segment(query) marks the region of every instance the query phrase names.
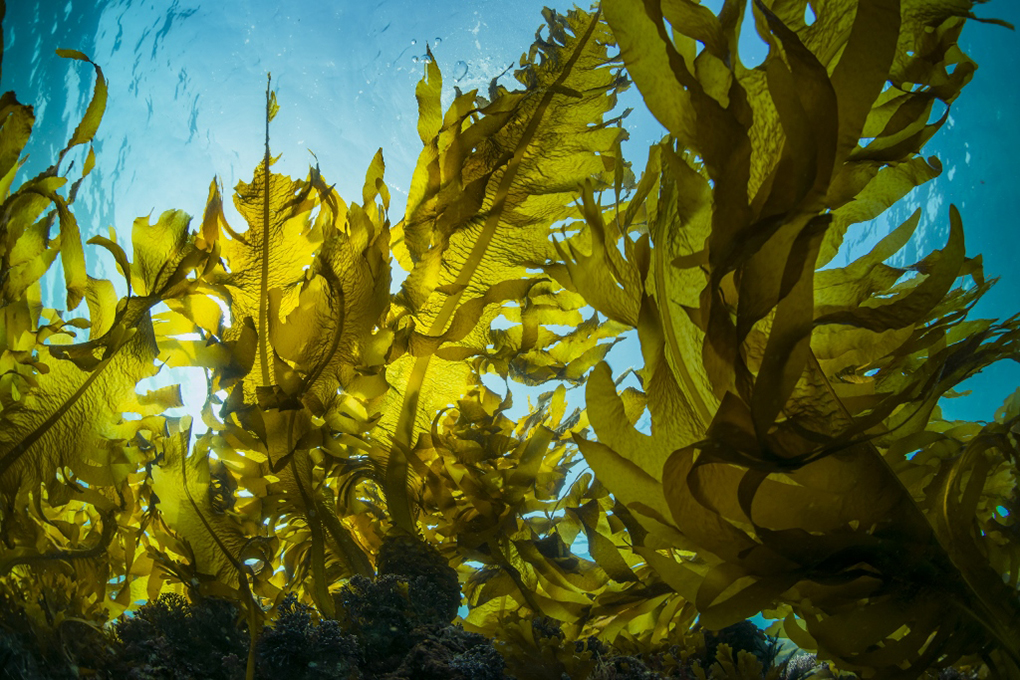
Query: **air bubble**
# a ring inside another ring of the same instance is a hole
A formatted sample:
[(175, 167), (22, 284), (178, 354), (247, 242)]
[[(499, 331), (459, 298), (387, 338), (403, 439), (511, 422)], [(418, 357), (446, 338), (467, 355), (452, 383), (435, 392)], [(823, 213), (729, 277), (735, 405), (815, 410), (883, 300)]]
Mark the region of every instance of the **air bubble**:
[(412, 46), (417, 44), (417, 43), (416, 39), (412, 39), (410, 43)]
[(460, 81), (462, 79), (467, 75), (468, 71), (468, 66), (466, 62), (461, 60), (456, 62), (454, 66), (453, 74), (456, 81)]
[(419, 61), (419, 57), (417, 56), (413, 56), (412, 58), (412, 62), (414, 63), (418, 63)]
[(434, 40), (434, 44), (438, 45), (441, 44), (442, 40), (442, 38), (440, 37), (436, 37)]

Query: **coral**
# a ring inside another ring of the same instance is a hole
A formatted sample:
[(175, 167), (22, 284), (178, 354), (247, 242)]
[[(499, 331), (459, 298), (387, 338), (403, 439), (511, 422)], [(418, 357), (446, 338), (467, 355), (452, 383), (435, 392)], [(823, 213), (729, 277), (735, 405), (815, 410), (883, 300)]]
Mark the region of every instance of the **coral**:
[(390, 574), (406, 577), (409, 581), (421, 576), (428, 584), (426, 601), (435, 608), (434, 616), (445, 623), (450, 623), (456, 618), (461, 599), (461, 587), (456, 572), (433, 546), (413, 537), (395, 535), (385, 538), (379, 553), (378, 564), (379, 576)]
[(190, 606), (184, 597), (175, 593), (163, 593), (155, 600), (144, 605), (133, 616), (119, 618), (114, 630), (119, 646), (119, 658), (107, 671), (109, 677), (136, 680), (235, 680), (244, 677), (244, 660), (247, 656), (248, 634), (244, 624), (238, 625), (238, 608), (229, 601), (209, 598)]
[(411, 649), (395, 671), (381, 676), (381, 680), (501, 680), (506, 677), (504, 671), (505, 663), (502, 657), (492, 646), (490, 641), (482, 635), (466, 632), (460, 627), (448, 626), (434, 632), (430, 632)]
[(265, 627), (258, 644), (259, 677), (268, 680), (274, 680), (283, 677), (296, 680), (356, 679), (361, 677), (359, 667), (362, 661), (362, 655), (356, 639), (352, 636), (343, 634), (336, 620), (323, 620), (313, 623), (312, 608), (305, 604), (299, 603), (293, 593), (288, 593), (280, 604), (278, 616), (273, 627)]

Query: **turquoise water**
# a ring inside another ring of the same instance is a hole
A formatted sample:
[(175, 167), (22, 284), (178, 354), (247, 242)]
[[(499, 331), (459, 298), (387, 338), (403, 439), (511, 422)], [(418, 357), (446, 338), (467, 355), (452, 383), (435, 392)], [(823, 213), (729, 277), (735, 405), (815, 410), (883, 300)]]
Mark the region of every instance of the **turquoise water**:
[[(125, 239), (134, 218), (176, 207), (200, 216), (211, 180), (217, 175), (227, 191), (250, 174), (262, 156), (265, 74), (270, 70), (281, 107), (272, 129), (272, 150), (283, 155), (277, 170), (302, 177), (316, 157), (326, 178), (346, 197), (359, 197), (366, 166), (378, 147), (384, 150), (395, 221), (400, 215), (419, 145), (414, 87), (421, 76), (428, 45), (443, 71), (449, 101), (453, 87), (483, 90), (528, 48), (541, 22), (542, 1), (494, 0), (466, 3), (384, 1), (295, 3), (285, 9), (271, 2), (121, 2), (8, 2), (1, 88), (16, 90), (20, 101), (36, 105), (37, 120), (24, 177), (46, 168), (72, 132), (91, 95), (92, 71), (89, 67), (54, 56), (55, 48), (79, 49), (104, 68), (111, 89), (107, 112), (95, 143), (98, 165), (81, 189), (76, 207), (84, 240), (114, 227)], [(1018, 193), (1014, 160), (1020, 152), (1020, 94), (1016, 88), (1020, 49), (1016, 32), (971, 22), (963, 33), (962, 46), (981, 66), (952, 111), (950, 121), (925, 149), (942, 160), (944, 175), (916, 191), (885, 218), (849, 234), (845, 259), (864, 251), (919, 206), (926, 210), (909, 261), (944, 243), (948, 229), (948, 205), (955, 202), (963, 214), (969, 254), (984, 253), (985, 274), (1002, 278), (976, 310), (978, 315), (1006, 317), (1020, 311), (1020, 233), (1014, 198)], [(949, 417), (987, 420), (1020, 382), (1018, 365), (1004, 363), (966, 383), (972, 395), (943, 403)], [(663, 132), (633, 93), (621, 106), (631, 106), (629, 157), (640, 169), (647, 146)], [(977, 7), (980, 15), (1001, 17), (1020, 26), (1020, 5), (1004, 0)], [(640, 360), (635, 342), (624, 342), (610, 356), (616, 374)], [(117, 280), (112, 264), (87, 247), (91, 274)], [(157, 382), (190, 381), (188, 376), (163, 374)], [(50, 304), (59, 304), (61, 289), (46, 291)], [(194, 411), (205, 396), (199, 390), (186, 409)], [(228, 205), (228, 221), (241, 224)], [(501, 391), (507, 388), (497, 380), (490, 385)]]

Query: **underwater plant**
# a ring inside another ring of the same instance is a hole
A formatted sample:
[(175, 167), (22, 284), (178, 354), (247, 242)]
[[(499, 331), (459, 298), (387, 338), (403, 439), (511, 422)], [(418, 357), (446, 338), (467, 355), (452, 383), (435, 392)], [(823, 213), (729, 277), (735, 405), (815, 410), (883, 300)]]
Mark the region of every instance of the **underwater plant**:
[[(269, 127), (279, 107), (267, 82), (263, 160), (232, 195), (246, 228), (228, 224), (215, 178), (200, 223), (178, 210), (134, 221), (129, 249), (116, 230), (87, 242), (112, 254), (127, 293), (88, 275), (72, 203), (96, 161), (91, 145), (108, 98), (102, 69), (78, 51), (57, 53), (95, 67), (96, 88), (81, 123), (48, 171), (15, 184), (34, 113), (9, 92), (0, 101), (0, 592), (44, 630), (118, 619), (137, 632), (164, 608), (184, 618), (183, 602), (234, 602), (247, 642), (247, 662), (223, 654), (222, 673), (309, 662), (294, 640), (310, 640), (339, 672), (356, 674), (356, 659), (397, 651), (488, 678), (503, 667), (476, 635), (499, 638), (510, 668), (523, 667), (506, 645), (538, 649), (551, 673), (647, 678), (655, 663), (704, 677), (757, 677), (769, 671), (764, 648), (693, 630), (729, 631), (760, 611), (780, 620), (772, 629), (844, 670), (875, 678), (909, 678), (953, 666), (1020, 679), (1020, 538), (1016, 531), (1020, 391), (987, 423), (946, 422), (937, 404), (954, 386), (998, 360), (1019, 357), (1020, 314), (1004, 321), (969, 319), (966, 314), (994, 282), (965, 251), (961, 215), (950, 207), (948, 244), (909, 267), (889, 265), (920, 222), (918, 212), (848, 267), (830, 266), (850, 226), (874, 218), (942, 169), (920, 153), (977, 67), (956, 45), (973, 3), (969, 0), (826, 0), (812, 3), (816, 21), (804, 22), (807, 0), (755, 1), (753, 28), (770, 47), (762, 65), (745, 69), (736, 50), (747, 2), (727, 0), (718, 15), (693, 0), (606, 0), (593, 10), (545, 11), (546, 25), (514, 74), (520, 88), (460, 93), (442, 110), (442, 71), (431, 59), (417, 88), (421, 150), (402, 219), (392, 223), (381, 149), (367, 168), (360, 204), (343, 200), (316, 166), (299, 181), (274, 172)], [(669, 135), (651, 148), (640, 178), (622, 157), (625, 115), (614, 115), (617, 95), (632, 82)], [(191, 419), (164, 415), (182, 402), (177, 386), (139, 394), (137, 384), (163, 367), (203, 367), (209, 392), (197, 437)], [(486, 374), (551, 388), (516, 422), (506, 415), (512, 403), (481, 383)], [(616, 340), (633, 329), (642, 344), (638, 386), (623, 388), (605, 359)], [(66, 290), (64, 310), (45, 308), (39, 283), (59, 256)], [(60, 163), (75, 147), (88, 146), (87, 160), (73, 183)], [(584, 386), (587, 407), (567, 414), (567, 388)], [(566, 487), (567, 473), (582, 455), (593, 470)], [(463, 595), (469, 610), (460, 633), (448, 628)], [(694, 671), (692, 635), (710, 645)], [(592, 560), (570, 551), (583, 531)], [(44, 595), (58, 583), (66, 587), (59, 607)], [(948, 105), (942, 118), (930, 120), (936, 101)], [(392, 293), (395, 267), (407, 275)], [(125, 617), (148, 600), (142, 619)], [(629, 654), (605, 655), (605, 642)]]

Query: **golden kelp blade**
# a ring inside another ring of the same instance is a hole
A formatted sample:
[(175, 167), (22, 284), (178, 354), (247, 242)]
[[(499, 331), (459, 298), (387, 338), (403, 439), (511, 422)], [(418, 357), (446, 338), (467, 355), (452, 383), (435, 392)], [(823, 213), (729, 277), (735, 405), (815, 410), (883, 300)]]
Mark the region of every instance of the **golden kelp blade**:
[[(935, 662), (949, 664), (964, 654), (988, 653), (1001, 673), (1016, 676), (1020, 612), (1017, 594), (969, 551), (982, 542), (969, 524), (988, 473), (960, 461), (974, 476), (960, 518), (951, 522), (956, 540), (932, 512), (934, 486), (917, 496), (906, 493), (890, 450), (907, 453), (899, 443), (924, 430), (941, 394), (977, 370), (1015, 351), (1018, 321), (969, 327), (964, 341), (961, 314), (987, 287), (977, 261), (965, 258), (959, 215), (951, 209), (949, 242), (914, 268), (922, 274), (899, 284), (900, 272), (881, 263), (899, 249), (916, 223), (916, 216), (857, 264), (816, 274), (815, 269), (831, 259), (850, 224), (873, 217), (941, 167), (915, 154), (943, 122), (927, 123), (935, 98), (950, 103), (973, 72), (973, 63), (953, 48), (967, 8), (908, 0), (838, 0), (818, 7), (816, 22), (804, 24), (805, 3), (754, 3), (755, 27), (771, 49), (758, 69), (744, 69), (736, 52), (742, 3), (728, 4), (718, 18), (695, 4), (607, 0), (603, 6), (625, 63), (651, 110), (673, 135), (646, 172), (657, 175), (647, 202), (651, 248), (620, 233), (609, 232), (590, 199), (586, 216), (593, 243), (623, 240), (624, 263), (613, 248), (565, 252), (577, 290), (597, 308), (637, 326), (645, 362), (640, 374), (652, 420), (652, 438), (630, 428), (607, 366), (597, 367), (586, 385), (589, 414), (599, 441), (577, 441), (593, 469), (649, 532), (638, 549), (673, 587), (697, 604), (705, 626), (721, 627), (783, 601), (804, 619), (811, 637), (796, 637), (857, 670), (917, 674)], [(674, 563), (651, 550), (664, 544), (698, 552), (695, 560)], [(1000, 439), (993, 456), (999, 466), (1017, 467), (1015, 444)], [(951, 288), (963, 275), (979, 284), (972, 292)]]
[(247, 517), (230, 507), (234, 500), (232, 494), (216, 487), (225, 477), (213, 475), (207, 450), (211, 437), (205, 434), (190, 452), (190, 418), (184, 418), (181, 431), (173, 432), (161, 442), (162, 464), (152, 469), (152, 489), (159, 497), (161, 517), (172, 530), (184, 538), (190, 551), (188, 568), (194, 575), (188, 581), (201, 595), (216, 595), (242, 602), (246, 609), (250, 640), (246, 677), (253, 678), (256, 643), (266, 616), (252, 592), (272, 600), (280, 593), (269, 581), (278, 546), (277, 538), (259, 535), (260, 517)]
[(418, 85), (419, 133), (425, 145), (412, 181), (405, 218), (395, 231), (396, 255), (402, 264), (411, 269), (397, 300), (411, 334), (405, 353), (387, 366), (387, 380), (391, 386), (380, 424), (390, 450), (387, 466), (386, 488), (391, 516), (403, 531), (414, 532), (414, 522), (406, 491), (411, 451), (438, 411), (461, 397), (470, 388), (474, 373), (466, 358), (483, 354), (488, 344), (488, 328), (505, 303), (521, 304), (539, 277), (527, 271), (556, 258), (552, 240), (554, 223), (576, 212), (572, 205), (578, 187), (592, 177), (607, 186), (614, 173), (605, 166), (620, 130), (602, 126), (603, 115), (613, 107), (615, 93), (621, 86), (605, 50), (609, 35), (597, 16), (578, 10), (564, 17), (547, 10), (550, 41), (536, 44), (516, 75), (528, 89), (511, 92), (493, 87), (492, 102), (476, 102), (475, 93), (460, 95), (441, 119), (439, 101), (441, 74), (434, 62), (429, 62), (427, 78)]

